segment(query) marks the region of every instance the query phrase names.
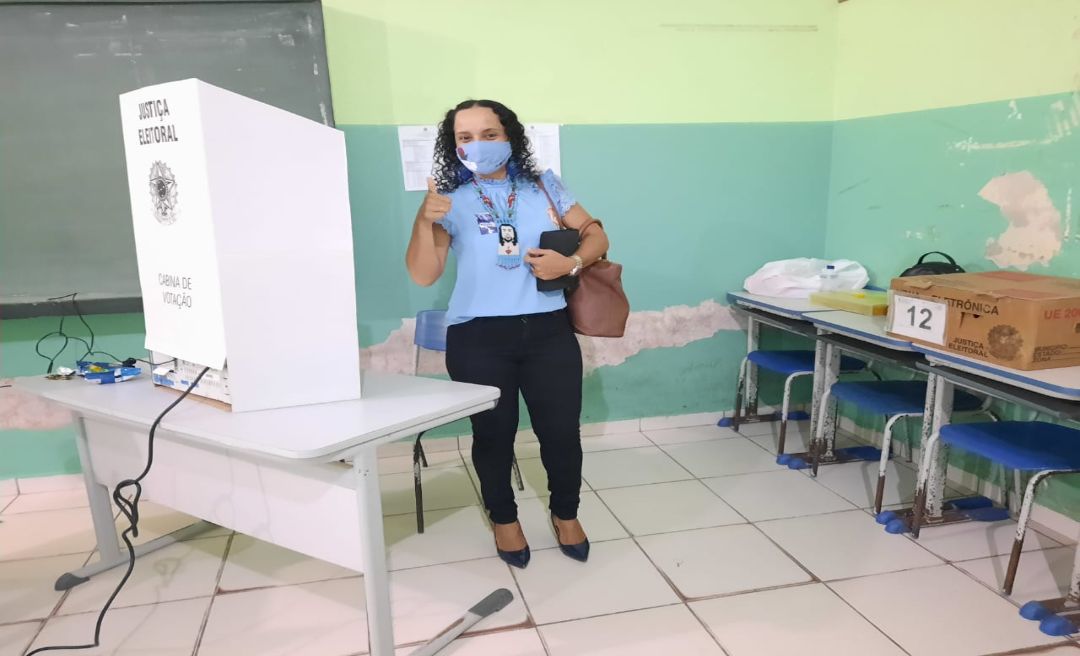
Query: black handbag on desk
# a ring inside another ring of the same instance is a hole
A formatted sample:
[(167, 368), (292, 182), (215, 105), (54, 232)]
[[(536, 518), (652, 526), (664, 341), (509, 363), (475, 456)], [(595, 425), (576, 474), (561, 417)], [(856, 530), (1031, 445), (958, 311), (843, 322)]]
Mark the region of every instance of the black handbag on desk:
[[(947, 254), (939, 251), (934, 251), (923, 254), (916, 263), (901, 273), (899, 277), (904, 277), (928, 275), (936, 275), (956, 273), (963, 273), (966, 271), (957, 264), (953, 258)], [(929, 262), (924, 262), (925, 258), (933, 254), (942, 255), (948, 262), (933, 261)]]

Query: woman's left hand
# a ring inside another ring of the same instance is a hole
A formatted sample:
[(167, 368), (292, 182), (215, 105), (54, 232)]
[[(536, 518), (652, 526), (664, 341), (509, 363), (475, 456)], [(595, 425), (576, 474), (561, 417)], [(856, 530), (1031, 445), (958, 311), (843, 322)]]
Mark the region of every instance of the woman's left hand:
[(533, 275), (537, 278), (543, 280), (553, 280), (569, 274), (576, 264), (575, 260), (550, 249), (535, 249), (529, 249), (524, 260), (532, 269)]

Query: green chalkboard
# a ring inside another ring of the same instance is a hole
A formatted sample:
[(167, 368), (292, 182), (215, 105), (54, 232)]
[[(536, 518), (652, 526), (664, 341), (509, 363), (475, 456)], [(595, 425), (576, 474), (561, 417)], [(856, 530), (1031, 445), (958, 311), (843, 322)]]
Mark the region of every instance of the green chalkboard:
[(51, 306), (46, 299), (76, 292), (94, 311), (137, 309), (139, 292), (117, 95), (144, 86), (193, 77), (332, 126), (333, 120), (321, 3), (312, 1), (277, 2), (113, 3), (11, 3), (0, 0), (0, 317), (8, 318), (65, 311)]

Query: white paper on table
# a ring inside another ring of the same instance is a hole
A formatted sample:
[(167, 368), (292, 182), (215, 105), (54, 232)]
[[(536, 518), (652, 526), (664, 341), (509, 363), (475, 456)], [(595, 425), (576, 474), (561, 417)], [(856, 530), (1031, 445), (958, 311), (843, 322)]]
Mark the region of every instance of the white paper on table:
[[(427, 189), (427, 177), (431, 177), (437, 126), (398, 126), (399, 147), (403, 172), (404, 186), (407, 191), (423, 191)], [(532, 147), (537, 168), (542, 172), (549, 169), (561, 176), (561, 157), (559, 124), (527, 124), (525, 128)]]
[(402, 165), (405, 191), (423, 191), (427, 189), (427, 178), (431, 176), (433, 162), (434, 148), (437, 131), (436, 126), (398, 126), (399, 147)]

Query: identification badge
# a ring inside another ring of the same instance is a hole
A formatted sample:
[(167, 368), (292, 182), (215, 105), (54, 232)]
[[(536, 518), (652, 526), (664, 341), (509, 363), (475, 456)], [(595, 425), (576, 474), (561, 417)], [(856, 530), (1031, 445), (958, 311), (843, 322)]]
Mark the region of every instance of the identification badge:
[(489, 213), (481, 213), (476, 215), (477, 222), (479, 229), (480, 235), (494, 234), (496, 231), (496, 224), (493, 216)]

